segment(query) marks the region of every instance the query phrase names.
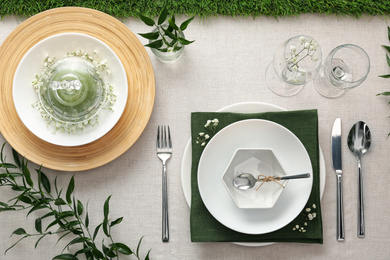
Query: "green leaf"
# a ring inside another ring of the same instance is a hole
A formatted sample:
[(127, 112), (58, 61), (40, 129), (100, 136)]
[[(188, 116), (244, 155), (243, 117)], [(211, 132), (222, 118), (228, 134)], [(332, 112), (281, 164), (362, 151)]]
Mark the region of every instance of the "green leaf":
[(42, 169), (39, 169), (40, 175), (40, 177), (41, 183), (46, 192), (49, 193), (51, 192), (51, 187), (50, 182), (46, 175), (40, 170)]
[(64, 234), (59, 238), (58, 237), (57, 243), (63, 238), (67, 235), (73, 232), (68, 231), (70, 232), (67, 232)]
[(43, 209), (46, 208), (46, 205), (43, 205), (47, 202), (44, 200), (40, 200), (42, 201), (38, 201), (30, 210), (27, 214), (27, 216), (33, 212), (37, 210)]
[(80, 243), (83, 243), (88, 241), (88, 238), (84, 237), (78, 237), (74, 239), (67, 244), (64, 248), (68, 248), (72, 245)]
[(183, 31), (188, 27), (189, 23), (191, 23), (191, 21), (196, 17), (194, 16), (185, 21), (180, 25), (180, 30)]
[(68, 254), (63, 254), (55, 256), (53, 259), (54, 260), (77, 260), (78, 258), (71, 254), (67, 253)]
[(138, 256), (139, 255), (139, 251), (141, 244), (141, 243), (143, 239), (143, 235), (139, 241), (138, 246), (137, 244), (136, 255)]
[(390, 66), (390, 58), (386, 53), (386, 58), (388, 66)]
[(89, 225), (89, 214), (87, 211), (85, 218), (85, 225), (88, 229)]
[(178, 40), (179, 43), (183, 45), (188, 45), (194, 42), (195, 41), (189, 41), (184, 38), (179, 37)]
[(41, 219), (44, 219), (51, 216), (55, 215), (55, 213), (54, 212), (50, 212), (41, 217)]
[(33, 181), (32, 181), (30, 172), (27, 166), (27, 161), (25, 165), (24, 163), (22, 167), (22, 172), (26, 180), (27, 184), (31, 187), (33, 187)]
[(140, 14), (138, 14), (140, 18), (146, 25), (150, 26), (154, 26), (155, 24), (155, 22), (150, 18), (143, 15), (139, 13)]
[(16, 245), (22, 240), (30, 236), (31, 235), (26, 235), (21, 238), (11, 246), (10, 247), (6, 249), (4, 254), (5, 254)]
[(390, 42), (390, 27), (388, 25), (388, 38)]
[(17, 168), (17, 166), (13, 164), (9, 163), (1, 163), (0, 166), (2, 168)]
[(166, 35), (170, 38), (174, 40), (178, 40), (177, 39), (176, 35), (169, 31), (165, 29), (163, 29), (163, 30), (165, 34)]
[(111, 194), (106, 200), (104, 204), (103, 213), (104, 211), (104, 218), (107, 219), (108, 219), (109, 211), (109, 203), (111, 196)]
[(110, 237), (108, 225), (108, 219), (105, 218), (103, 221), (103, 226), (102, 224), (103, 230), (103, 231), (107, 237)]
[(167, 8), (164, 8), (160, 15), (158, 19), (158, 25), (161, 25), (166, 20), (168, 12)]
[(175, 23), (175, 18), (174, 16), (170, 16), (172, 17), (168, 19), (169, 25), (175, 30), (179, 30), (179, 28)]
[(23, 202), (27, 204), (28, 204), (32, 205), (33, 203), (33, 202), (30, 197), (24, 196), (23, 194), (19, 196), (18, 195), (18, 199)]
[(78, 215), (81, 215), (83, 212), (83, 207), (84, 209), (83, 205), (80, 200), (77, 200), (77, 211)]
[(381, 75), (378, 77), (386, 78), (390, 78), (390, 74), (386, 74), (388, 75)]
[(145, 260), (149, 260), (149, 256), (151, 249), (150, 249), (147, 254), (145, 258)]
[(111, 244), (110, 246), (119, 252), (124, 255), (129, 255), (133, 254), (132, 250), (126, 245), (122, 243), (113, 243), (115, 244)]
[(115, 220), (110, 223), (110, 227), (112, 227), (122, 222), (123, 218), (124, 217), (121, 217)]
[(41, 218), (37, 218), (35, 221), (35, 228), (38, 233), (42, 233), (42, 222)]
[(93, 236), (93, 241), (94, 241), (98, 233), (100, 228), (103, 224), (104, 223), (100, 224), (95, 228)]
[(69, 183), (66, 193), (66, 201), (69, 203), (67, 204), (71, 204), (72, 202), (71, 196), (74, 190), (75, 185), (74, 182), (74, 177), (73, 175)]
[(98, 259), (105, 259), (103, 254), (98, 250), (95, 248), (94, 249), (92, 252), (95, 258), (96, 257)]
[(61, 198), (56, 198), (54, 203), (56, 206), (67, 205), (67, 203)]
[(390, 52), (390, 46), (381, 45), (386, 49), (386, 50)]
[(80, 255), (78, 254), (83, 254), (89, 252), (90, 252), (94, 249), (91, 247), (85, 247), (82, 249), (78, 250), (75, 254), (75, 256)]
[(376, 95), (379, 95), (390, 96), (390, 92), (383, 92), (378, 94)]
[(23, 228), (19, 228), (17, 229), (13, 232), (11, 236), (14, 234), (17, 235), (22, 235), (27, 234), (25, 230)]
[(149, 33), (137, 33), (141, 36), (145, 38), (150, 40), (154, 40), (158, 39), (159, 35), (159, 32), (151, 32)]
[(35, 244), (35, 247), (34, 245), (35, 249), (36, 249), (39, 243), (48, 233), (44, 234), (39, 238)]
[(161, 47), (162, 47), (163, 43), (164, 42), (160, 39), (161, 40), (157, 40), (143, 46), (157, 49)]
[(12, 151), (13, 157), (15, 162), (18, 167), (22, 167), (21, 166), (19, 155), (16, 151), (16, 149), (15, 151), (12, 147)]

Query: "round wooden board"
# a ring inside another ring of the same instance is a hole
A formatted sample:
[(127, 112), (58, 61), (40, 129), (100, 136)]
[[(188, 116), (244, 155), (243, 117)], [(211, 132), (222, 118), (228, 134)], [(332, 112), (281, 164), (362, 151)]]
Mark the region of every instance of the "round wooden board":
[[(32, 17), (20, 24), (5, 40), (0, 48), (0, 130), (5, 139), (17, 152), (31, 161), (47, 168), (64, 171), (80, 171), (95, 168), (114, 160), (132, 146), (142, 133), (148, 122), (152, 112), (155, 98), (155, 81), (151, 61), (144, 47), (135, 35), (122, 23), (116, 19), (104, 13), (92, 9), (73, 7), (64, 7), (43, 12)], [(28, 50), (43, 39), (53, 35), (67, 32), (75, 32), (90, 35), (104, 42), (115, 52), (122, 62), (127, 75), (128, 85), (128, 101), (122, 116), (118, 122), (111, 131), (101, 138), (89, 144), (73, 147), (66, 147), (54, 145), (41, 140), (29, 131), (24, 125), (17, 114), (13, 101), (12, 90), (14, 74), (21, 60)]]

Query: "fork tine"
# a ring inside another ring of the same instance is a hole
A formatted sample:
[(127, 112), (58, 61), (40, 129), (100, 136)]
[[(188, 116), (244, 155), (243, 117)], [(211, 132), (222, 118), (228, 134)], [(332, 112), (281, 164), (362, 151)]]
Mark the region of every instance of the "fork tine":
[(163, 129), (163, 148), (166, 148), (167, 146), (167, 140), (166, 131), (166, 127), (164, 124)]
[(168, 132), (168, 148), (172, 148), (171, 136), (170, 135), (170, 130), (169, 126), (167, 126)]
[(160, 126), (159, 124), (157, 131), (157, 136), (156, 147), (157, 149), (160, 148), (160, 141), (161, 143), (160, 136)]

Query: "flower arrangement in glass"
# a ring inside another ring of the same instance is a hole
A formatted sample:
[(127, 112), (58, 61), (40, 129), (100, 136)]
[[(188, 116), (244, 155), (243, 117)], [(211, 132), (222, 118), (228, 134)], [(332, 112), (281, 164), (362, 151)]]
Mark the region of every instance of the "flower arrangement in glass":
[(194, 18), (194, 16), (182, 22), (179, 27), (176, 23), (174, 15), (168, 16), (168, 10), (165, 6), (159, 17), (157, 23), (152, 19), (141, 14), (139, 14), (140, 19), (148, 26), (155, 27), (152, 32), (148, 33), (139, 33), (139, 35), (149, 40), (149, 43), (144, 46), (150, 47), (152, 51), (161, 61), (166, 62), (172, 62), (178, 59), (181, 55), (184, 49), (185, 45), (189, 45), (195, 41), (186, 40), (183, 31), (187, 28), (189, 24)]
[(283, 43), (276, 49), (273, 62), (267, 68), (265, 77), (267, 85), (271, 91), (282, 96), (291, 96), (297, 94), (303, 87), (306, 83), (314, 79), (321, 65), (322, 55), (321, 48), (317, 41), (310, 36), (296, 36), (289, 39)]

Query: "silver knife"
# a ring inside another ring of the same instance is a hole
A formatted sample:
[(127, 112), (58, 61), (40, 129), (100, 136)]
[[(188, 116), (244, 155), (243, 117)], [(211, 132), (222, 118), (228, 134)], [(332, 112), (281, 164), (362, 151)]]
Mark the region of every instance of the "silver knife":
[(333, 124), (332, 133), (331, 143), (332, 151), (332, 159), (333, 167), (335, 171), (337, 180), (337, 241), (344, 241), (345, 237), (344, 228), (344, 222), (343, 203), (342, 180), (342, 164), (341, 141), (341, 119), (337, 118)]

